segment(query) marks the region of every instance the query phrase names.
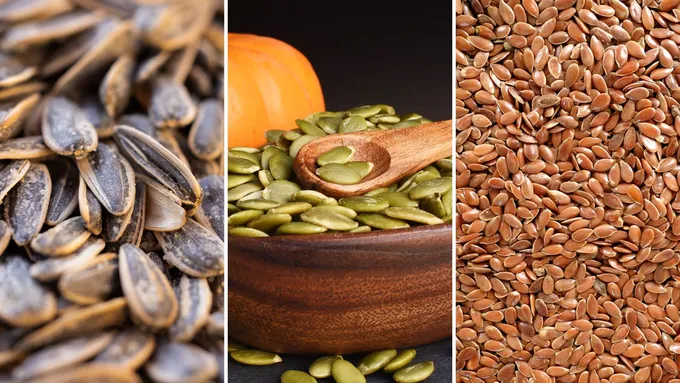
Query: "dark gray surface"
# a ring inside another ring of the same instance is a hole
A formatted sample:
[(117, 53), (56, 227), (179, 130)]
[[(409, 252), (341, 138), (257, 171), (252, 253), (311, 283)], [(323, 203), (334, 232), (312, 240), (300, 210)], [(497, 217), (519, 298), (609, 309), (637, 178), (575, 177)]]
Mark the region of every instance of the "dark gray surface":
[[(307, 371), (309, 366), (318, 356), (297, 356), (281, 355), (284, 362), (269, 366), (248, 366), (240, 364), (229, 357), (228, 366), (228, 376), (227, 381), (231, 383), (275, 383), (280, 382), (280, 377), (286, 370), (298, 370)], [(452, 338), (447, 339), (430, 345), (416, 348), (417, 352), (416, 357), (412, 363), (427, 361), (433, 361), (435, 365), (435, 372), (424, 382), (429, 383), (445, 383), (452, 382)], [(366, 377), (367, 383), (392, 383), (391, 375), (383, 373), (376, 373)], [(364, 354), (343, 356), (344, 358), (356, 364)], [(318, 379), (318, 383), (332, 383), (333, 379)]]

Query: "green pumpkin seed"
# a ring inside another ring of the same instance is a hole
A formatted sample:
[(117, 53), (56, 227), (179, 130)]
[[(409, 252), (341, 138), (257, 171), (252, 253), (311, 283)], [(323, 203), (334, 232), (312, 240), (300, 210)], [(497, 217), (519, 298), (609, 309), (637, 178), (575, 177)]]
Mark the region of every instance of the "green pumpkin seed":
[(438, 217), (442, 218), (447, 215), (445, 206), (439, 195), (436, 194), (431, 196), (427, 197), (422, 200), (422, 209)]
[(331, 376), (331, 367), (333, 363), (337, 360), (341, 360), (344, 358), (340, 355), (336, 355), (332, 356), (325, 356), (317, 359), (311, 364), (309, 368), (309, 372), (313, 377), (318, 378), (327, 378)]
[(451, 215), (452, 213), (453, 197), (452, 192), (453, 194), (453, 189), (451, 189), (443, 194), (442, 194), (441, 198), (444, 209), (446, 213), (446, 215)]
[(291, 202), (275, 207), (269, 210), (269, 214), (283, 214), (298, 215), (303, 213), (313, 207), (311, 204), (304, 202)]
[(259, 366), (268, 365), (274, 364), (282, 362), (282, 358), (276, 354), (264, 351), (248, 349), (239, 350), (233, 351), (229, 354), (233, 359), (240, 363), (248, 365), (255, 365)]
[(269, 164), (269, 170), (272, 176), (276, 180), (285, 180), (290, 178), (293, 173), (293, 159), (286, 154), (282, 153), (277, 153), (270, 159)]
[(270, 236), (266, 233), (256, 229), (245, 227), (235, 227), (228, 229), (228, 234), (231, 235), (247, 237), (267, 237)]
[(319, 137), (315, 136), (309, 135), (303, 135), (292, 142), (289, 149), (289, 154), (291, 158), (295, 158), (300, 149), (306, 144)]
[(331, 372), (332, 376), (337, 383), (366, 383), (366, 379), (362, 373), (351, 363), (342, 359), (339, 359), (334, 361), (331, 367)]
[(340, 214), (351, 219), (353, 219), (357, 216), (357, 212), (347, 207), (336, 205), (318, 205), (313, 209), (323, 209), (332, 211)]
[(284, 133), (282, 137), (287, 140), (291, 142), (294, 141), (302, 136), (302, 134), (298, 131), (296, 131), (292, 130), (294, 131), (289, 131)]
[(262, 186), (266, 187), (272, 182), (275, 180), (272, 174), (269, 170), (261, 170), (257, 172), (258, 179), (262, 185)]
[(267, 211), (280, 205), (279, 202), (262, 199), (253, 199), (249, 200), (243, 200), (236, 202), (236, 206), (242, 209), (246, 209)]
[(352, 196), (350, 197), (346, 197), (339, 200), (340, 205), (351, 209), (358, 213), (367, 212), (379, 212), (390, 206), (389, 205), (389, 201), (380, 197)]
[(402, 120), (402, 121), (392, 126), (392, 129), (395, 129), (406, 128), (420, 125), (422, 124), (421, 120)]
[(295, 121), (295, 122), (298, 127), (303, 133), (307, 135), (318, 136), (325, 136), (328, 134), (320, 128), (316, 126), (312, 123), (304, 120), (299, 119)]
[(408, 194), (401, 192), (386, 192), (376, 195), (379, 197), (384, 199), (388, 201), (390, 207), (419, 207), (418, 201), (413, 200), (409, 198)]
[(269, 146), (262, 151), (261, 163), (263, 171), (264, 170), (269, 170), (269, 162), (274, 155), (281, 154), (287, 154), (287, 152), (280, 148), (276, 146)]
[(368, 128), (366, 120), (360, 116), (353, 116), (347, 118), (343, 120), (338, 129), (338, 133), (346, 133), (363, 131)]
[(349, 233), (366, 233), (371, 231), (371, 227), (370, 226), (362, 225), (363, 226), (358, 226), (358, 227), (349, 231)]
[(286, 131), (280, 130), (269, 130), (265, 132), (265, 138), (268, 143), (272, 143), (277, 141), (277, 139)]
[(342, 118), (338, 117), (320, 117), (317, 122), (317, 124), (322, 130), (328, 134), (334, 134), (338, 132), (339, 127), (342, 122)]
[(262, 195), (263, 198), (269, 200), (273, 200), (283, 204), (291, 201), (293, 195), (297, 192), (301, 190), (301, 188), (299, 185), (287, 180), (276, 180), (271, 183), (263, 190)]
[(436, 179), (441, 177), (441, 175), (437, 168), (433, 166), (429, 166), (416, 173), (413, 182), (417, 184)]
[(255, 176), (252, 174), (229, 174), (227, 178), (228, 188), (228, 189), (251, 182), (255, 180)]
[(388, 189), (390, 188), (385, 187), (381, 188), (375, 189), (365, 193), (364, 196), (371, 197), (379, 196), (380, 194), (389, 192), (390, 190)]
[(242, 210), (236, 206), (230, 203), (228, 203), (227, 207), (227, 211), (229, 216), (238, 212)]
[(347, 231), (357, 227), (358, 223), (347, 217), (327, 209), (318, 209), (314, 208), (307, 211), (300, 216), (303, 221), (325, 227), (332, 230)]
[(321, 204), (329, 198), (323, 194), (317, 191), (311, 190), (300, 190), (293, 194), (292, 200), (296, 202), (305, 202), (309, 203), (314, 206)]
[(325, 227), (305, 222), (292, 222), (281, 225), (277, 229), (276, 234), (288, 235), (295, 234), (303, 235), (310, 234), (317, 234), (322, 233), (328, 231)]
[(281, 375), (280, 382), (283, 383), (317, 383), (317, 380), (313, 377), (305, 372), (297, 370), (288, 370)]
[(324, 166), (331, 163), (344, 164), (351, 160), (354, 154), (355, 150), (354, 148), (347, 146), (339, 146), (324, 153), (319, 156), (316, 161), (319, 166)]
[(261, 169), (258, 164), (246, 159), (234, 156), (229, 155), (227, 163), (228, 171), (232, 173), (239, 174), (251, 174), (256, 172)]
[(360, 174), (355, 170), (345, 165), (335, 163), (331, 163), (321, 167), (316, 170), (316, 174), (322, 179), (328, 182), (345, 185), (351, 185), (360, 182), (362, 178)]
[(232, 353), (231, 352), (233, 351), (245, 349), (248, 347), (239, 342), (230, 338), (228, 340), (228, 352)]
[(423, 116), (417, 113), (406, 113), (408, 114), (401, 115), (400, 118), (402, 121), (413, 120), (420, 120)]
[(267, 233), (271, 232), (278, 227), (284, 224), (288, 223), (292, 221), (292, 216), (288, 214), (273, 214), (269, 213), (261, 216), (252, 220), (248, 222), (247, 227), (256, 229)]
[(368, 375), (377, 372), (385, 366), (397, 355), (397, 351), (393, 349), (377, 351), (371, 353), (362, 358), (357, 368), (363, 375)]
[(434, 363), (429, 361), (416, 364), (399, 370), (393, 375), (393, 379), (398, 383), (415, 383), (423, 381), (429, 377), (434, 371)]
[(383, 230), (405, 228), (409, 227), (409, 224), (401, 220), (396, 219), (377, 213), (363, 213), (358, 215), (356, 219), (358, 222), (371, 227)]
[(443, 221), (442, 219), (432, 214), (420, 209), (412, 207), (389, 207), (384, 210), (384, 214), (390, 217), (404, 220), (409, 221), (417, 222), (429, 225), (441, 224)]
[(452, 216), (450, 215), (448, 215), (442, 218), (444, 222), (445, 223), (449, 224), (452, 223)]
[(261, 163), (259, 151), (258, 152), (254, 152), (247, 150), (240, 150), (233, 148), (228, 150), (228, 155), (230, 158), (238, 158), (245, 159), (253, 163), (257, 164)]
[(373, 116), (381, 112), (382, 109), (380, 105), (366, 105), (352, 108), (348, 110), (348, 116), (360, 116), (366, 118)]
[(453, 167), (451, 158), (444, 158), (446, 159), (441, 159), (436, 162), (436, 165), (440, 168), (445, 170), (452, 171), (452, 167)]
[(252, 193), (263, 189), (262, 185), (257, 183), (248, 183), (241, 185), (237, 186), (228, 190), (228, 201), (230, 202), (237, 201), (246, 196)]
[(376, 106), (380, 107), (380, 112), (384, 114), (389, 114), (393, 115), (395, 114), (395, 110), (392, 106), (384, 104), (377, 104)]
[(440, 194), (444, 193), (452, 188), (452, 177), (442, 177), (429, 180), (419, 184), (410, 191), (410, 197), (414, 199), (421, 199), (432, 195), (436, 193)]
[(399, 116), (387, 114), (378, 114), (369, 118), (369, 121), (375, 124), (395, 124), (399, 122), (400, 122), (400, 120)]
[(416, 354), (416, 350), (412, 349), (401, 350), (384, 368), (383, 371), (387, 373), (393, 373), (405, 367), (415, 358)]
[(374, 164), (370, 162), (354, 161), (350, 162), (348, 162), (344, 165), (346, 166), (353, 169), (360, 174), (361, 178), (365, 178), (368, 174), (370, 174), (374, 166)]

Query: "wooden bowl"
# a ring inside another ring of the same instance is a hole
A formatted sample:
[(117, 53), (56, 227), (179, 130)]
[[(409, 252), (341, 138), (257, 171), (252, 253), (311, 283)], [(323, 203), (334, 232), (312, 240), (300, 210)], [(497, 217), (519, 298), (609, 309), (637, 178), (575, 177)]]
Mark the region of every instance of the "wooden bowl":
[(297, 354), (344, 354), (373, 351), (378, 349), (414, 347), (450, 337), (452, 332), (452, 224), (442, 224), (356, 234), (327, 234), (304, 236), (275, 236), (267, 238), (229, 237), (228, 244), (228, 317), (229, 336), (253, 347), (278, 353)]

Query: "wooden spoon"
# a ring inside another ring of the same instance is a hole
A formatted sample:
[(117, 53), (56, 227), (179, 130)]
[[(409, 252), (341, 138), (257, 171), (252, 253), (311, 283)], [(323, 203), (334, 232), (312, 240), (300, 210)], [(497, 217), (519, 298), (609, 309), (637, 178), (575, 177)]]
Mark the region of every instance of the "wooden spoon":
[[(301, 185), (308, 189), (313, 189), (335, 198), (358, 195), (389, 185), (410, 174), (417, 172), (435, 161), (452, 155), (452, 119), (412, 127), (382, 131), (360, 132), (329, 135), (315, 139), (302, 147), (295, 158), (293, 166)], [(316, 161), (318, 156), (338, 146), (349, 146), (355, 149), (353, 161), (362, 161), (374, 163), (372, 171), (359, 183), (351, 185), (343, 185), (324, 181), (316, 175), (317, 166)]]

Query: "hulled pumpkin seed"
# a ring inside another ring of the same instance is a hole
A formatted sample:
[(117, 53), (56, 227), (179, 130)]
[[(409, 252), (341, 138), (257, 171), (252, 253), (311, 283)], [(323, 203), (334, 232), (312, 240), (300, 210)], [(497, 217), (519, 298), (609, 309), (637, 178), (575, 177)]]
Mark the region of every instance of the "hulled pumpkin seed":
[(228, 234), (230, 235), (248, 237), (267, 237), (270, 236), (266, 233), (256, 229), (245, 227), (234, 227), (228, 229)]
[(91, 235), (85, 226), (83, 217), (77, 216), (64, 221), (50, 229), (37, 235), (30, 243), (31, 249), (41, 254), (48, 256), (64, 256), (72, 253), (83, 245)]
[(413, 200), (409, 198), (408, 194), (401, 192), (382, 192), (376, 196), (384, 199), (388, 201), (390, 207), (412, 207), (417, 208), (419, 205), (417, 200)]
[(118, 216), (128, 213), (134, 203), (134, 171), (126, 159), (122, 157), (114, 147), (108, 144), (100, 143), (96, 151), (77, 161), (78, 168), (90, 191), (95, 195), (102, 205), (110, 214)]
[(264, 199), (276, 201), (282, 204), (288, 203), (292, 200), (292, 196), (297, 192), (301, 190), (300, 186), (292, 182), (285, 180), (276, 180), (263, 189), (262, 196)]
[(110, 365), (131, 370), (132, 371), (136, 370), (144, 364), (151, 356), (155, 348), (155, 339), (153, 335), (137, 329), (127, 329), (118, 332), (107, 346), (94, 358), (93, 362), (100, 364)]
[(191, 341), (199, 330), (204, 327), (208, 320), (212, 304), (213, 295), (206, 279), (202, 278), (195, 278), (184, 275), (174, 282), (174, 289), (179, 305), (179, 313), (176, 320), (169, 329), (169, 335), (172, 340), (186, 342)]
[(230, 353), (233, 351), (240, 350), (248, 348), (247, 347), (241, 343), (233, 339), (229, 338), (228, 339), (228, 352)]
[(315, 234), (322, 233), (328, 230), (327, 228), (317, 225), (305, 222), (289, 222), (278, 227), (276, 231), (277, 234)]
[(366, 120), (360, 116), (352, 116), (344, 119), (341, 123), (338, 129), (338, 133), (346, 133), (363, 131), (367, 129), (368, 127)]
[(365, 212), (380, 212), (389, 207), (389, 203), (387, 200), (380, 197), (352, 196), (350, 197), (346, 197), (339, 200), (340, 207), (341, 206), (349, 208), (358, 213)]
[(412, 349), (401, 350), (384, 368), (383, 371), (387, 373), (393, 373), (401, 369), (406, 367), (416, 356), (416, 350)]
[(30, 274), (30, 263), (22, 257), (15, 255), (4, 255), (0, 264), (0, 318), (5, 322), (17, 327), (31, 327), (45, 323), (53, 319), (57, 312), (57, 302), (53, 293), (34, 280)]
[(347, 111), (349, 116), (360, 116), (366, 118), (373, 116), (381, 112), (382, 109), (380, 105), (366, 105), (352, 108)]
[(218, 363), (213, 355), (195, 345), (176, 342), (162, 342), (158, 346), (152, 358), (145, 366), (145, 370), (150, 377), (155, 381), (162, 382), (175, 382), (179, 383), (188, 382), (203, 382), (213, 380), (218, 374)]
[(35, 263), (31, 266), (30, 271), (32, 277), (38, 280), (46, 282), (58, 280), (63, 273), (82, 267), (95, 258), (105, 247), (105, 242), (100, 239), (89, 238), (81, 247), (72, 254), (64, 257), (50, 258)]
[(177, 317), (179, 304), (170, 283), (166, 277), (138, 247), (130, 244), (125, 244), (120, 247), (119, 254), (119, 271), (122, 289), (134, 319), (144, 325), (154, 329), (169, 328)]
[(332, 363), (331, 370), (331, 374), (334, 380), (338, 383), (366, 383), (366, 380), (363, 374), (351, 363), (342, 359), (337, 359)]
[(284, 372), (281, 376), (280, 381), (282, 383), (317, 383), (317, 380), (315, 378), (303, 371), (295, 370), (289, 370)]
[(261, 210), (243, 210), (235, 213), (228, 217), (228, 224), (231, 229), (231, 226), (237, 226), (244, 225), (253, 220), (263, 215), (265, 213)]
[(290, 178), (293, 173), (293, 162), (291, 158), (286, 154), (281, 152), (273, 155), (269, 161), (269, 171), (271, 175), (274, 180), (285, 180)]
[(362, 225), (363, 226), (358, 226), (358, 227), (349, 231), (349, 233), (366, 233), (371, 231), (371, 227), (370, 226)]
[(98, 146), (98, 140), (97, 133), (93, 126), (87, 119), (84, 113), (75, 104), (63, 97), (56, 97), (47, 101), (43, 115), (42, 124), (42, 133), (46, 145), (55, 152), (61, 155), (68, 156), (72, 156), (78, 159), (86, 156), (87, 154), (96, 150)]
[(318, 136), (308, 135), (303, 135), (293, 141), (290, 146), (289, 150), (289, 154), (291, 158), (295, 158), (297, 155), (300, 149), (305, 145), (315, 139), (319, 137)]
[(279, 355), (265, 351), (249, 349), (240, 349), (231, 352), (230, 355), (233, 359), (240, 363), (250, 365), (256, 365), (261, 366), (274, 364), (282, 362), (282, 359)]
[(278, 202), (264, 199), (249, 199), (247, 200), (239, 200), (236, 204), (236, 206), (242, 209), (257, 210), (267, 211), (278, 206), (286, 206), (284, 205), (280, 205)]
[(313, 190), (299, 190), (292, 195), (292, 201), (299, 202), (305, 202), (309, 203), (314, 206), (321, 204), (330, 198), (321, 193)]
[(300, 119), (297, 119), (295, 122), (298, 127), (304, 134), (314, 136), (323, 136), (328, 135), (324, 131), (315, 125), (308, 121)]
[(330, 210), (313, 208), (303, 213), (300, 217), (303, 221), (321, 226), (331, 230), (346, 231), (356, 228), (359, 224), (357, 222), (339, 213)]
[(384, 214), (390, 217), (404, 220), (408, 221), (417, 222), (429, 225), (442, 224), (443, 220), (432, 214), (420, 209), (412, 207), (389, 207), (384, 210)]
[(355, 150), (354, 148), (347, 146), (339, 146), (324, 153), (319, 156), (316, 161), (319, 166), (324, 166), (331, 163), (344, 164), (352, 160)]
[(444, 193), (452, 188), (452, 177), (441, 177), (422, 182), (409, 191), (411, 198), (415, 199), (419, 199), (427, 197), (432, 195), (436, 193), (440, 194)]
[(45, 221), (48, 225), (53, 226), (63, 221), (70, 216), (75, 209), (78, 203), (79, 174), (77, 168), (69, 161), (61, 161), (53, 166), (63, 167), (61, 172), (50, 169), (50, 174), (57, 175), (52, 181), (52, 185), (51, 194), (49, 198), (49, 205)]
[(215, 276), (223, 273), (224, 269), (224, 244), (215, 233), (190, 219), (187, 219), (186, 223), (180, 230), (169, 232), (156, 232), (155, 234), (164, 251), (166, 261), (167, 261), (187, 274), (198, 278)]
[(354, 170), (358, 173), (359, 173), (362, 179), (366, 177), (366, 176), (370, 174), (374, 166), (374, 164), (370, 162), (354, 161), (350, 161), (352, 162), (348, 162), (344, 165)]
[(356, 368), (364, 375), (368, 375), (377, 372), (385, 366), (397, 355), (397, 351), (393, 349), (377, 351), (371, 353), (363, 357)]
[(312, 208), (311, 204), (304, 202), (288, 202), (288, 203), (281, 205), (276, 206), (272, 208), (267, 212), (270, 214), (282, 214), (299, 215)]
[(316, 378), (326, 378), (331, 377), (331, 367), (333, 363), (337, 360), (343, 359), (342, 355), (335, 355), (333, 356), (327, 356), (321, 357), (317, 359), (310, 365), (309, 370), (310, 375)]
[(48, 347), (33, 354), (26, 359), (12, 371), (12, 376), (17, 379), (24, 380), (36, 377), (62, 369), (66, 367), (75, 365), (91, 358), (105, 348), (113, 340), (113, 333), (108, 332), (100, 334), (81, 337), (66, 341), (62, 343)]
[(105, 253), (88, 260), (84, 264), (80, 264), (75, 267), (65, 271), (59, 279), (58, 286), (59, 291), (62, 296), (70, 301), (79, 305), (88, 305), (104, 301), (112, 296), (116, 292), (120, 290), (117, 255), (114, 253)]
[(401, 220), (389, 217), (382, 214), (376, 213), (362, 213), (357, 216), (356, 220), (360, 223), (367, 225), (371, 227), (380, 229), (384, 230), (393, 229), (405, 228), (409, 227), (409, 224)]
[(316, 174), (325, 181), (345, 185), (351, 185), (360, 182), (362, 178), (358, 172), (352, 168), (342, 164), (332, 163), (320, 167), (316, 170)]
[(292, 216), (288, 214), (278, 214), (268, 213), (252, 220), (248, 222), (247, 227), (253, 228), (268, 233), (274, 231), (278, 227), (284, 224), (292, 222)]
[(415, 383), (423, 381), (429, 377), (434, 371), (434, 363), (429, 361), (416, 364), (399, 370), (393, 375), (393, 379), (398, 383)]
[(230, 189), (228, 191), (227, 200), (230, 202), (235, 202), (240, 200), (244, 197), (250, 194), (263, 189), (262, 185), (258, 183), (247, 183)]
[(48, 209), (52, 185), (48, 168), (43, 164), (32, 164), (19, 183), (14, 187), (5, 200), (5, 219), (14, 232), (13, 236), (15, 243), (20, 246), (25, 246), (37, 236), (43, 226)]

